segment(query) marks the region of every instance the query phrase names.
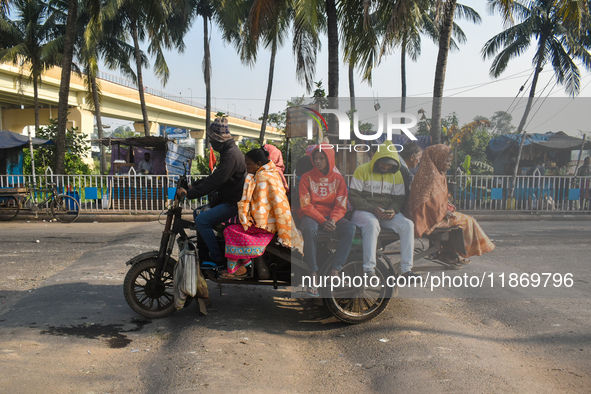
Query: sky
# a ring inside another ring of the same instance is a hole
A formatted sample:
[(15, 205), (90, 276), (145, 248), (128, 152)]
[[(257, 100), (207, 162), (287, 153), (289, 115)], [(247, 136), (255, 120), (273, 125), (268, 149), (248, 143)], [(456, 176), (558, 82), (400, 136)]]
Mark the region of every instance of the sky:
[[(465, 20), (455, 20), (467, 37), (467, 42), (449, 54), (446, 72), (444, 97), (464, 97), (479, 98), (481, 115), (489, 117), (497, 110), (510, 110), (513, 116), (513, 124), (517, 127), (523, 111), (523, 104), (514, 109), (504, 105), (511, 102), (519, 93), (521, 86), (531, 81), (533, 48), (518, 58), (511, 60), (505, 72), (497, 79), (490, 77), (489, 69), (493, 59), (482, 59), (481, 50), (486, 41), (503, 30), (502, 22), (499, 16), (490, 14), (484, 0), (466, 0), (462, 3), (474, 8), (482, 18), (481, 24), (475, 25)], [(270, 51), (260, 49), (257, 62), (252, 68), (242, 64), (233, 46), (222, 41), (220, 33), (214, 25), (211, 40), (212, 82), (212, 105), (218, 110), (242, 117), (257, 118), (263, 113), (269, 67)], [(196, 102), (205, 104), (205, 86), (201, 69), (203, 54), (203, 21), (198, 18), (185, 40), (186, 48), (183, 53), (167, 52), (166, 57), (170, 70), (170, 79), (165, 87), (148, 69), (144, 76), (146, 86), (191, 99)], [(575, 124), (565, 126), (547, 125), (546, 120), (551, 117), (558, 125), (573, 121), (573, 115), (568, 113), (571, 107), (581, 107), (583, 102), (591, 102), (591, 80), (589, 71), (580, 68), (582, 78), (579, 98), (572, 103), (560, 85), (555, 85), (551, 66), (547, 64), (540, 77), (536, 95), (550, 98), (544, 104), (550, 108), (537, 110), (528, 126), (534, 132), (556, 131), (559, 127), (569, 134), (576, 136), (587, 127), (582, 119)], [(374, 71), (372, 85), (362, 81), (358, 72), (355, 77), (355, 95), (384, 103), (389, 98), (400, 97), (400, 56), (398, 51), (383, 58), (380, 64)], [(295, 77), (295, 60), (292, 54), (291, 43), (289, 38), (277, 54), (270, 112), (278, 112), (285, 109), (287, 101), (294, 97), (309, 95)], [(438, 48), (430, 39), (423, 38), (421, 55), (415, 63), (407, 59), (407, 96), (429, 98), (432, 94), (436, 60)], [(322, 81), (326, 91), (328, 78), (327, 63), (327, 47), (325, 37), (318, 55), (315, 81)], [(346, 98), (349, 94), (347, 66), (340, 63), (339, 95)], [(504, 97), (501, 107), (492, 108), (486, 105), (488, 97)], [(115, 126), (130, 123), (108, 119), (106, 123)], [(530, 92), (527, 85), (519, 97)], [(579, 111), (573, 111), (576, 117), (582, 117)], [(462, 124), (473, 119), (461, 119)], [(428, 105), (426, 116), (430, 118)]]

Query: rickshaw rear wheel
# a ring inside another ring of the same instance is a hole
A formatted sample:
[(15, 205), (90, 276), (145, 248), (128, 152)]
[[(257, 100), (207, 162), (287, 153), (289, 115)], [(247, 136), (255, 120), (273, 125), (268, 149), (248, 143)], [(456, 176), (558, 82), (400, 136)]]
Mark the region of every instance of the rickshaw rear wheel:
[[(125, 300), (134, 311), (140, 315), (147, 318), (152, 319), (164, 318), (172, 314), (176, 309), (174, 305), (173, 279), (174, 261), (169, 261), (164, 268), (162, 273), (161, 278), (156, 278), (155, 273), (158, 262), (156, 258), (151, 258), (141, 261), (133, 265), (129, 270), (124, 280), (124, 292)], [(185, 306), (190, 303), (191, 299), (186, 299)]]
[(19, 213), (20, 209), (20, 204), (17, 199), (13, 196), (7, 196), (9, 197), (0, 198), (0, 221), (7, 221), (13, 219)]
[[(371, 286), (369, 280), (365, 280), (362, 286), (354, 286), (359, 283), (352, 281), (351, 284), (332, 289), (329, 287), (324, 289), (324, 302), (333, 315), (338, 319), (349, 324), (356, 324), (368, 321), (377, 317), (385, 310), (393, 295), (393, 288), (387, 285), (387, 278), (392, 274), (384, 262), (378, 259), (376, 269), (376, 275), (379, 280), (379, 284), (375, 287)], [(352, 279), (355, 277), (364, 278), (363, 265), (363, 259), (361, 253), (352, 253), (344, 267), (339, 271), (339, 278), (343, 275)]]

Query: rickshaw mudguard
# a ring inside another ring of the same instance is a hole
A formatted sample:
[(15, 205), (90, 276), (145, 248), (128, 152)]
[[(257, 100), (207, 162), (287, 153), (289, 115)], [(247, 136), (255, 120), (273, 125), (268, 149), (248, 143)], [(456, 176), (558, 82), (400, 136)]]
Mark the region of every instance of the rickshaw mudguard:
[(131, 266), (140, 262), (146, 260), (153, 258), (157, 258), (158, 256), (158, 252), (159, 251), (155, 250), (153, 251), (145, 252), (138, 255), (132, 258), (126, 262), (126, 265), (130, 265)]
[[(152, 258), (157, 259), (159, 251), (155, 250), (153, 251), (145, 252), (138, 255), (132, 258), (126, 262), (126, 265), (130, 265), (131, 266), (145, 260), (152, 259)], [(174, 266), (175, 264), (175, 260), (170, 257), (169, 258), (169, 264), (170, 264)]]
[(384, 254), (379, 251), (376, 252), (378, 258), (377, 260), (383, 259), (383, 260), (387, 264), (385, 264), (391, 276), (396, 276), (396, 272), (395, 265), (388, 257), (388, 256)]

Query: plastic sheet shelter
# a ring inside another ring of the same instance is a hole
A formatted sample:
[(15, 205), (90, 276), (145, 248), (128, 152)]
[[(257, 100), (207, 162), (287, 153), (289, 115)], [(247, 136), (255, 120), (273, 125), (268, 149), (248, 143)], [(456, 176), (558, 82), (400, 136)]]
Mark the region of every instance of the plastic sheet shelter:
[[(0, 134), (0, 175), (23, 175), (23, 148), (29, 147), (29, 140), (28, 136), (1, 129)], [(32, 138), (33, 145), (42, 145), (53, 144), (52, 140), (48, 140), (37, 138)]]
[(130, 171), (131, 167), (136, 168), (143, 158), (145, 153), (150, 153), (150, 159), (153, 163), (153, 175), (182, 175), (184, 171), (183, 163), (190, 163), (194, 157), (194, 148), (182, 146), (169, 139), (162, 137), (151, 136), (149, 137), (115, 138), (104, 138), (99, 141), (106, 146), (110, 146), (112, 151), (111, 158), (111, 166), (110, 175), (119, 174), (126, 174)]
[[(523, 175), (538, 160), (543, 160), (548, 171), (555, 172), (555, 175), (567, 175), (557, 173), (562, 168), (569, 173), (575, 170), (571, 162), (571, 151), (581, 149), (582, 145), (582, 138), (573, 137), (568, 135), (563, 132), (549, 132), (544, 134), (527, 134), (524, 143), (520, 165), (520, 170), (518, 174)], [(521, 135), (513, 134), (507, 134), (492, 139), (486, 149), (487, 158), (493, 163), (494, 171), (494, 175), (512, 175), (521, 139)], [(582, 150), (591, 149), (591, 142), (586, 141)]]

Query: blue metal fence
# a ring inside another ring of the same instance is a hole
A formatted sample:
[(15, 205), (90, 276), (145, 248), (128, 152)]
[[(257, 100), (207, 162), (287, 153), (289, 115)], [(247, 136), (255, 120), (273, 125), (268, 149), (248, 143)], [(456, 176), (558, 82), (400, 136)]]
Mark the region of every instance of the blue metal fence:
[[(465, 211), (488, 211), (591, 213), (590, 177), (556, 176), (518, 176), (511, 199), (512, 176), (474, 175), (458, 175), (457, 177), (449, 176), (449, 191), (458, 209)], [(174, 196), (178, 176), (156, 175), (138, 175), (132, 174), (111, 176), (89, 175), (56, 175), (48, 174), (37, 176), (36, 181), (37, 186), (44, 186), (49, 182), (58, 184), (61, 192), (66, 192), (79, 199), (82, 212), (127, 213), (157, 212), (164, 211)], [(30, 175), (0, 175), (0, 188), (33, 185), (33, 180)], [(207, 202), (206, 197), (198, 200), (186, 201), (184, 207), (188, 211)], [(293, 176), (287, 175), (288, 181), (293, 183)], [(192, 180), (203, 176), (193, 176)]]

